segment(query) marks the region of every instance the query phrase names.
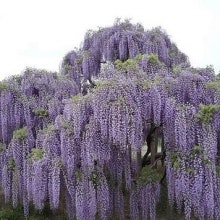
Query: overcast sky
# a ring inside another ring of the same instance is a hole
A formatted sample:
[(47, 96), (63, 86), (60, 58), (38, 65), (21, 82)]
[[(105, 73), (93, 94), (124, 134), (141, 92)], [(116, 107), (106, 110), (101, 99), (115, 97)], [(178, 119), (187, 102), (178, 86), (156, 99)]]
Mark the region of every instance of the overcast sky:
[(116, 17), (127, 18), (131, 18), (133, 23), (139, 22), (147, 29), (157, 26), (161, 26), (182, 51), (188, 55), (192, 65), (196, 67), (204, 67), (208, 65), (213, 65), (217, 73), (220, 71), (220, 0), (111, 0), (107, 1), (101, 0), (0, 0), (0, 80), (12, 75), (19, 74), (27, 67), (33, 67), (46, 69), (52, 71), (58, 71), (63, 56), (75, 47), (79, 47), (83, 39), (85, 32), (89, 29), (95, 29), (98, 27), (104, 27), (112, 25)]

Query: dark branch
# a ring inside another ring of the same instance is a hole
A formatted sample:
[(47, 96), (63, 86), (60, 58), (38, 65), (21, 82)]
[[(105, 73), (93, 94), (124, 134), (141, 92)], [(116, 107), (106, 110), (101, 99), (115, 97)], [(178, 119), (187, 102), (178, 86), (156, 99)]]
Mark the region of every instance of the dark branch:
[[(159, 126), (156, 126), (151, 122), (152, 125), (150, 130), (146, 138), (145, 139), (147, 143), (147, 151), (142, 159), (142, 162), (141, 163), (143, 168), (146, 164), (147, 166), (148, 161), (148, 157), (151, 152), (151, 143), (154, 139), (154, 134), (156, 130), (157, 129), (162, 126), (162, 122)], [(144, 129), (144, 132), (146, 132), (146, 129)], [(148, 122), (150, 122), (149, 120)]]

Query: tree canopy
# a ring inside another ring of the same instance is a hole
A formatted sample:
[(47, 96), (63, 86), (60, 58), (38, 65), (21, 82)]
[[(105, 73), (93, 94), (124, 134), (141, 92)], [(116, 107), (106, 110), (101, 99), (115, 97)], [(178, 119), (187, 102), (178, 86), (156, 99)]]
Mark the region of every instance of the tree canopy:
[[(161, 184), (167, 183), (169, 204), (184, 213), (186, 220), (194, 216), (200, 219), (220, 219), (220, 166), (219, 162), (220, 148), (220, 80), (211, 66), (204, 68), (193, 68), (190, 64), (187, 56), (178, 49), (163, 29), (157, 27), (147, 31), (139, 24), (133, 24), (127, 21), (116, 21), (113, 26), (86, 33), (82, 46), (78, 49), (71, 51), (63, 58), (60, 74), (31, 68), (26, 69), (22, 75), (9, 78), (0, 82), (0, 179), (6, 202), (11, 202), (15, 208), (21, 202), (26, 218), (29, 214), (29, 206), (33, 203), (36, 209), (41, 210), (48, 202), (51, 210), (56, 210), (64, 200), (68, 219), (86, 220), (99, 219), (125, 219), (125, 210), (129, 209), (130, 219), (156, 219), (156, 209), (160, 196)], [(147, 145), (147, 151), (143, 153), (143, 145)]]

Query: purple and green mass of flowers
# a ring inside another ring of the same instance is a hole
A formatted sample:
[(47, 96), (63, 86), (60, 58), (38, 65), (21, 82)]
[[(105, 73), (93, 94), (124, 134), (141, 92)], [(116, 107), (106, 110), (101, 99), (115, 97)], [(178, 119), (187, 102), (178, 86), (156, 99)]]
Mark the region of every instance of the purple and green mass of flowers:
[[(50, 210), (57, 210), (62, 204), (69, 219), (86, 220), (101, 219), (125, 219), (127, 210), (132, 220), (157, 220), (157, 206), (160, 199), (161, 182), (167, 184), (169, 204), (184, 213), (186, 219), (190, 220), (194, 216), (199, 220), (220, 218), (220, 78), (214, 74), (213, 67), (193, 68), (190, 64), (187, 56), (178, 49), (161, 28), (156, 28), (147, 31), (139, 24), (134, 25), (127, 21), (117, 21), (113, 26), (86, 33), (82, 46), (77, 50), (69, 52), (63, 59), (59, 74), (36, 69), (28, 68), (19, 76), (14, 76), (0, 82), (0, 182), (6, 203), (10, 202), (15, 207), (22, 203), (25, 218), (29, 216), (29, 209), (32, 203), (37, 210), (42, 210), (49, 202)], [(143, 153), (143, 145), (147, 145), (147, 152)], [(160, 153), (157, 148), (163, 148)]]

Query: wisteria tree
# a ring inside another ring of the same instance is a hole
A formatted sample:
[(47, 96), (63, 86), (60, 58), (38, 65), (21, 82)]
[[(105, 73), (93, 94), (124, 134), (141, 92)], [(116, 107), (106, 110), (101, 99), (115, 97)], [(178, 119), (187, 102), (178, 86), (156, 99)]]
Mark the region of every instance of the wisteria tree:
[(86, 220), (99, 219), (125, 219), (128, 211), (131, 220), (157, 219), (157, 206), (160, 199), (160, 189), (162, 184), (167, 186), (169, 204), (184, 213), (187, 220), (193, 216), (199, 219), (220, 219), (220, 107), (220, 80), (211, 67), (196, 69), (191, 66), (186, 55), (182, 53), (161, 28), (157, 28), (147, 31), (139, 24), (134, 25), (127, 20), (122, 22), (118, 20), (112, 27), (101, 28), (97, 31), (90, 31), (86, 34), (81, 48), (70, 52), (64, 57), (59, 74), (30, 68), (25, 70), (21, 76), (13, 77), (0, 82), (0, 179), (6, 202), (10, 202), (15, 207), (22, 203), (25, 218), (29, 216), (29, 207), (32, 203), (37, 210), (42, 210), (47, 203), (53, 212), (65, 203), (65, 212), (68, 219)]

